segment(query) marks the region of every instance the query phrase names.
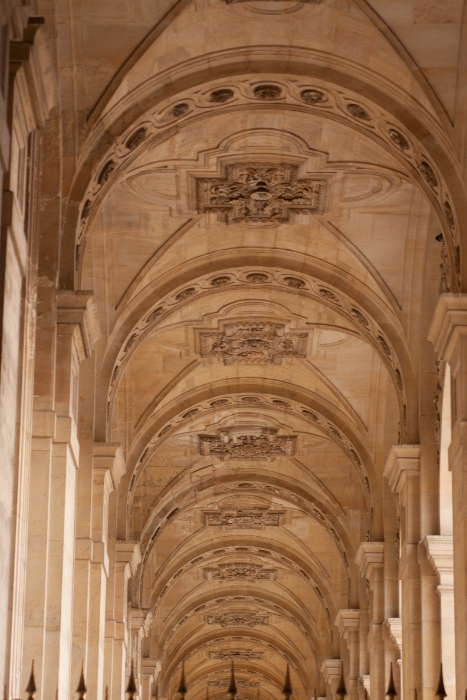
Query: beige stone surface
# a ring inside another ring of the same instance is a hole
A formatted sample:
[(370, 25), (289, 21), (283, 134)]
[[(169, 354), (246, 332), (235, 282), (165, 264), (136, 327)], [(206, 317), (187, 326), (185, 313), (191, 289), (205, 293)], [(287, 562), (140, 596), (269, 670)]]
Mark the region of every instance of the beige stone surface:
[(462, 700), (467, 683), (467, 536), (465, 531), (466, 319), (465, 7), (462, 0), (150, 0), (35, 0), (30, 4), (0, 0), (0, 168), (3, 178), (0, 271), (0, 431), (2, 488), (0, 494), (0, 683), (8, 700), (22, 698), (34, 658), (38, 700), (72, 698), (83, 666), (89, 700), (121, 700), (133, 672), (138, 699), (176, 699), (183, 667), (190, 700), (226, 697), (233, 660), (239, 700), (278, 700), (288, 665), (295, 700), (335, 700), (341, 668), (350, 700), (384, 700), (391, 666), (400, 700), (432, 699), (442, 661), (448, 700)]

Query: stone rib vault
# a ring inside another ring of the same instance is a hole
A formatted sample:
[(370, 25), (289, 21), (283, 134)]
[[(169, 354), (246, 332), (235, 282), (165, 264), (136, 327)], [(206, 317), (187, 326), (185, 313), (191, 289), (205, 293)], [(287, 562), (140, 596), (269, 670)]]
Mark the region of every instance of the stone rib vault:
[(467, 432), (466, 6), (461, 0), (0, 0), (0, 167), (3, 176), (0, 275), (0, 684), (7, 700), (23, 698), (34, 665), (28, 698), (67, 700), (77, 695), (84, 700), (181, 700), (279, 700), (350, 700), (384, 700), (424, 700), (441, 699), (440, 666), (448, 700), (463, 700), (467, 687)]

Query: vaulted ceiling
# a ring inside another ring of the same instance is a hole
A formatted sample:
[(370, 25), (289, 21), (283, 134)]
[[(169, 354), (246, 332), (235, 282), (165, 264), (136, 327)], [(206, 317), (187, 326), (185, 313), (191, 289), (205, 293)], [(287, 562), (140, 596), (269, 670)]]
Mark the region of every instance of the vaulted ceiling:
[[(142, 559), (133, 600), (154, 615), (146, 655), (159, 661), (158, 695), (172, 698), (184, 659), (191, 699), (225, 694), (231, 659), (235, 659), (240, 696), (278, 698), (286, 663), (290, 664), (294, 689), (300, 700), (323, 690), (318, 674), (323, 660), (338, 655), (340, 641), (334, 623), (338, 609), (355, 607), (365, 591), (353, 560), (360, 541), (382, 538), (383, 466), (390, 444), (419, 440), (419, 397), (432, 394), (436, 378), (423, 368), (419, 353), (439, 290), (457, 290), (461, 283), (460, 220), (454, 204), (462, 168), (463, 125), (451, 126), (462, 99), (462, 2), (331, 0), (301, 2), (286, 0), (132, 2), (72, 5), (75, 60), (82, 68), (73, 76), (75, 106), (83, 112), (77, 174), (69, 192), (76, 223), (75, 275), (82, 289), (94, 289), (105, 339), (98, 375), (98, 439), (122, 443), (128, 468), (119, 490), (119, 538), (140, 542)], [(416, 381), (417, 372), (427, 373), (422, 387)]]

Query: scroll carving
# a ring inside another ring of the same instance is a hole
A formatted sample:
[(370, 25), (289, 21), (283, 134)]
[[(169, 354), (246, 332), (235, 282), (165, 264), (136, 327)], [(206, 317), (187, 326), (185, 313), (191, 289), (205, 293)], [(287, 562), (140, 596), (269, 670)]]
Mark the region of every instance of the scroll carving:
[(288, 357), (305, 358), (308, 338), (308, 334), (301, 332), (287, 332), (285, 324), (275, 323), (264, 321), (249, 321), (245, 322), (226, 323), (220, 332), (206, 332), (200, 333), (201, 357), (218, 357), (227, 366), (239, 364), (260, 365), (281, 365), (283, 359)]
[(291, 213), (299, 211), (314, 214), (321, 214), (324, 210), (324, 200), (326, 180), (318, 177), (312, 178), (298, 178), (298, 165), (271, 163), (238, 163), (226, 166), (226, 174), (224, 178), (213, 177), (197, 179), (197, 203), (199, 213), (216, 212), (220, 219), (228, 223), (248, 222), (253, 223), (265, 223), (273, 221), (282, 223), (289, 220)]
[(242, 529), (251, 529), (262, 530), (269, 526), (278, 526), (282, 524), (283, 512), (271, 512), (264, 508), (223, 508), (217, 512), (205, 512), (205, 526), (220, 526), (223, 530)]
[(277, 569), (267, 569), (262, 566), (263, 565), (243, 562), (234, 562), (230, 563), (220, 564), (215, 568), (213, 567), (204, 569), (205, 578), (208, 580), (219, 581), (230, 581), (234, 580), (241, 581), (253, 581), (264, 580), (271, 581), (276, 579)]
[(207, 616), (207, 624), (212, 625), (217, 624), (224, 628), (226, 627), (235, 626), (247, 627), (252, 628), (259, 625), (267, 625), (269, 622), (269, 617), (266, 615), (260, 615), (255, 613), (239, 611), (240, 612), (230, 612)]
[(210, 659), (223, 660), (239, 660), (262, 659), (264, 654), (260, 652), (250, 650), (238, 649), (224, 649), (226, 650), (211, 651), (209, 654)]
[(235, 459), (267, 459), (271, 460), (278, 455), (292, 456), (295, 452), (296, 436), (278, 435), (277, 429), (262, 428), (258, 434), (233, 434), (226, 430), (219, 430), (216, 436), (199, 434), (200, 446), (200, 454), (216, 456), (222, 460)]
[[(236, 678), (236, 686), (241, 688), (250, 687), (254, 687), (256, 688), (260, 686), (260, 681), (251, 681), (246, 679)], [(231, 680), (227, 678), (225, 679), (217, 679), (208, 681), (208, 687), (214, 687), (227, 688)]]

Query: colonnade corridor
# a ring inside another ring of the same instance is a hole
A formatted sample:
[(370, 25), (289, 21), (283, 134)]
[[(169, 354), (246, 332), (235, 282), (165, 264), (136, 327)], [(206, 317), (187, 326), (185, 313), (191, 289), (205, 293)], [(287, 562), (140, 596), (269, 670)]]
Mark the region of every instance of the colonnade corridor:
[(465, 700), (467, 689), (467, 10), (466, 0), (0, 0), (0, 168), (2, 175), (0, 257), (0, 688), (5, 700), (442, 700)]

